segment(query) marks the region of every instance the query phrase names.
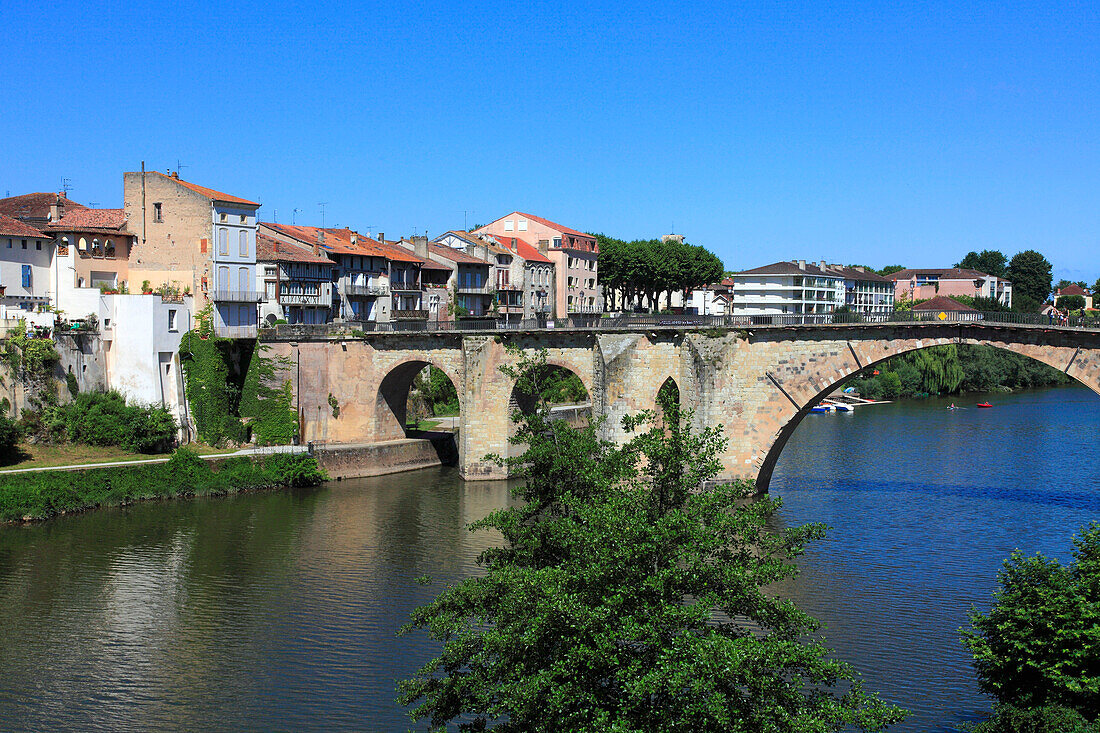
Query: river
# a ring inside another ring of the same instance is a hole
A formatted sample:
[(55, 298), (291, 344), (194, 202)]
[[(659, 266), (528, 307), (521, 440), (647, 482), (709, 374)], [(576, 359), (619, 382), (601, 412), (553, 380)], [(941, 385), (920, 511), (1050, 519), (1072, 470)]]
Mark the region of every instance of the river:
[[(0, 530), (0, 730), (176, 730), (180, 729), (405, 730), (410, 723), (393, 700), (395, 680), (411, 672), (436, 649), (423, 635), (394, 636), (412, 608), (429, 600), (440, 584), (475, 572), (474, 557), (494, 538), (466, 533), (463, 525), (509, 502), (503, 483), (463, 483), (452, 469), (435, 469), (387, 477), (333, 483), (319, 489), (179, 502), (148, 503)], [(1071, 534), (1085, 521), (1100, 518), (1100, 453), (1095, 449), (1100, 398), (1080, 387), (993, 396), (993, 410), (974, 410), (975, 398), (957, 401), (969, 409), (949, 412), (941, 400), (868, 406), (849, 414), (810, 415), (796, 431), (777, 466), (771, 491), (785, 502), (778, 521), (788, 525), (818, 520), (830, 525), (829, 538), (812, 546), (787, 592), (827, 625), (827, 642), (864, 675), (868, 688), (916, 712), (898, 731), (947, 731), (989, 707), (975, 684), (957, 633), (972, 602), (987, 608), (1000, 562), (1017, 547), (1067, 559)], [(423, 573), (436, 579), (435, 587), (413, 583)]]

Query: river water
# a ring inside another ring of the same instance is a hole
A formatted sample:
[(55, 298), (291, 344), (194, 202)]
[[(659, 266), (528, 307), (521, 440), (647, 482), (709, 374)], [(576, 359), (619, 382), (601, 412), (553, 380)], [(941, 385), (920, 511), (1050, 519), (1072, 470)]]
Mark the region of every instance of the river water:
[[(405, 730), (411, 724), (393, 700), (395, 680), (411, 673), (436, 648), (422, 635), (394, 636), (412, 608), (429, 600), (441, 584), (475, 572), (474, 557), (495, 538), (464, 532), (463, 525), (510, 501), (502, 483), (463, 483), (450, 468), (336, 483), (317, 489), (185, 502), (150, 503), (0, 530), (0, 730)], [(1100, 398), (1079, 387), (993, 397), (995, 408), (947, 411), (939, 400), (869, 406), (850, 414), (810, 415), (797, 430), (777, 466), (771, 491), (785, 501), (778, 521), (787, 525), (817, 520), (830, 525), (829, 538), (811, 547), (787, 592), (827, 624), (827, 642), (862, 673), (869, 688), (917, 713), (896, 731), (945, 731), (987, 709), (957, 638), (971, 603), (987, 608), (1000, 562), (1015, 548), (1068, 558), (1069, 537), (1083, 522), (1100, 518), (1100, 461), (1094, 440), (1100, 421)], [(423, 573), (437, 579), (434, 587), (413, 583)]]

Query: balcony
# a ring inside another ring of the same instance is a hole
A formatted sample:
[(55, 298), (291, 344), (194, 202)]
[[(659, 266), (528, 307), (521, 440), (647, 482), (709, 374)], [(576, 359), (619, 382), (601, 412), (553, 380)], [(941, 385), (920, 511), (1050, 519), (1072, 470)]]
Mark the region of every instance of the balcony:
[(284, 305), (298, 305), (329, 306), (331, 303), (331, 296), (327, 293), (315, 293), (311, 294), (299, 293), (283, 293), (279, 295), (278, 302)]
[(426, 320), (429, 316), (429, 310), (392, 310), (392, 318), (395, 320)]
[(377, 284), (375, 285), (350, 285), (345, 287), (345, 294), (354, 297), (372, 297), (385, 296), (390, 294), (390, 288), (386, 285)]
[(457, 287), (457, 292), (464, 294), (485, 295), (492, 294), (494, 290), (493, 286), (487, 283), (477, 286), (471, 284), (459, 285)]
[(238, 326), (215, 325), (214, 330), (215, 335), (219, 337), (237, 339), (256, 338), (258, 334), (258, 325)]
[(422, 289), (418, 282), (412, 281), (397, 280), (395, 281), (391, 281), (390, 290), (397, 292), (418, 292)]
[(212, 294), (212, 301), (219, 302), (256, 303), (261, 301), (263, 297), (263, 293), (259, 291), (233, 290), (215, 290)]

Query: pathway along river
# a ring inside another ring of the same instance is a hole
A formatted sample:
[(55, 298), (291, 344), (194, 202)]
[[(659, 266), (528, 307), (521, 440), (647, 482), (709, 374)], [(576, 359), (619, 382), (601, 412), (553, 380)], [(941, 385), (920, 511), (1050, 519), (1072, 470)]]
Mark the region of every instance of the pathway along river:
[[(150, 503), (0, 530), (0, 724), (3, 730), (176, 730), (180, 729), (405, 730), (409, 722), (394, 701), (394, 680), (409, 673), (435, 649), (423, 636), (395, 638), (396, 629), (435, 589), (413, 584), (419, 574), (452, 581), (475, 570), (474, 557), (493, 539), (464, 532), (464, 524), (509, 501), (503, 484), (464, 484), (450, 468), (332, 484), (317, 490), (188, 502)], [(1095, 450), (1100, 398), (1079, 387), (994, 397), (994, 409), (947, 411), (940, 400), (865, 407), (852, 414), (808, 416), (779, 461), (772, 490), (786, 501), (779, 521), (790, 524), (820, 519), (832, 527), (829, 539), (814, 546), (803, 562), (805, 572), (789, 589), (799, 603), (829, 624), (828, 642), (863, 673), (870, 688), (917, 712), (903, 731), (947, 730), (989, 706), (976, 687), (956, 633), (972, 601), (986, 607), (1000, 562), (1016, 547), (1066, 558), (1070, 535), (1085, 521), (1100, 518), (1100, 454)]]

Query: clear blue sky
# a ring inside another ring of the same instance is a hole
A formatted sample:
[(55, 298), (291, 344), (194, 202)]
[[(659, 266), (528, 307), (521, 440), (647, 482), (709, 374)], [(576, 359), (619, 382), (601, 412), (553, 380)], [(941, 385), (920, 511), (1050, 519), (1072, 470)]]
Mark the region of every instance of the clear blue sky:
[(880, 265), (948, 266), (972, 249), (1039, 249), (1055, 264), (1055, 276), (1094, 281), (1100, 266), (1100, 4), (1093, 2), (1033, 5), (926, 3), (800, 5), (774, 2), (671, 4), (411, 2), (370, 5), (291, 3), (159, 3), (140, 10), (115, 3), (8, 1), (0, 37), (4, 113), (0, 117), (0, 193), (55, 189), (68, 176), (75, 200), (119, 207), (123, 170), (183, 166), (183, 178), (263, 202), (262, 218), (320, 224), (319, 202), (327, 202), (326, 224), (397, 235), (461, 228), (465, 209), (473, 226), (517, 209), (622, 238), (652, 237), (674, 230), (714, 250), (735, 270), (791, 257)]

